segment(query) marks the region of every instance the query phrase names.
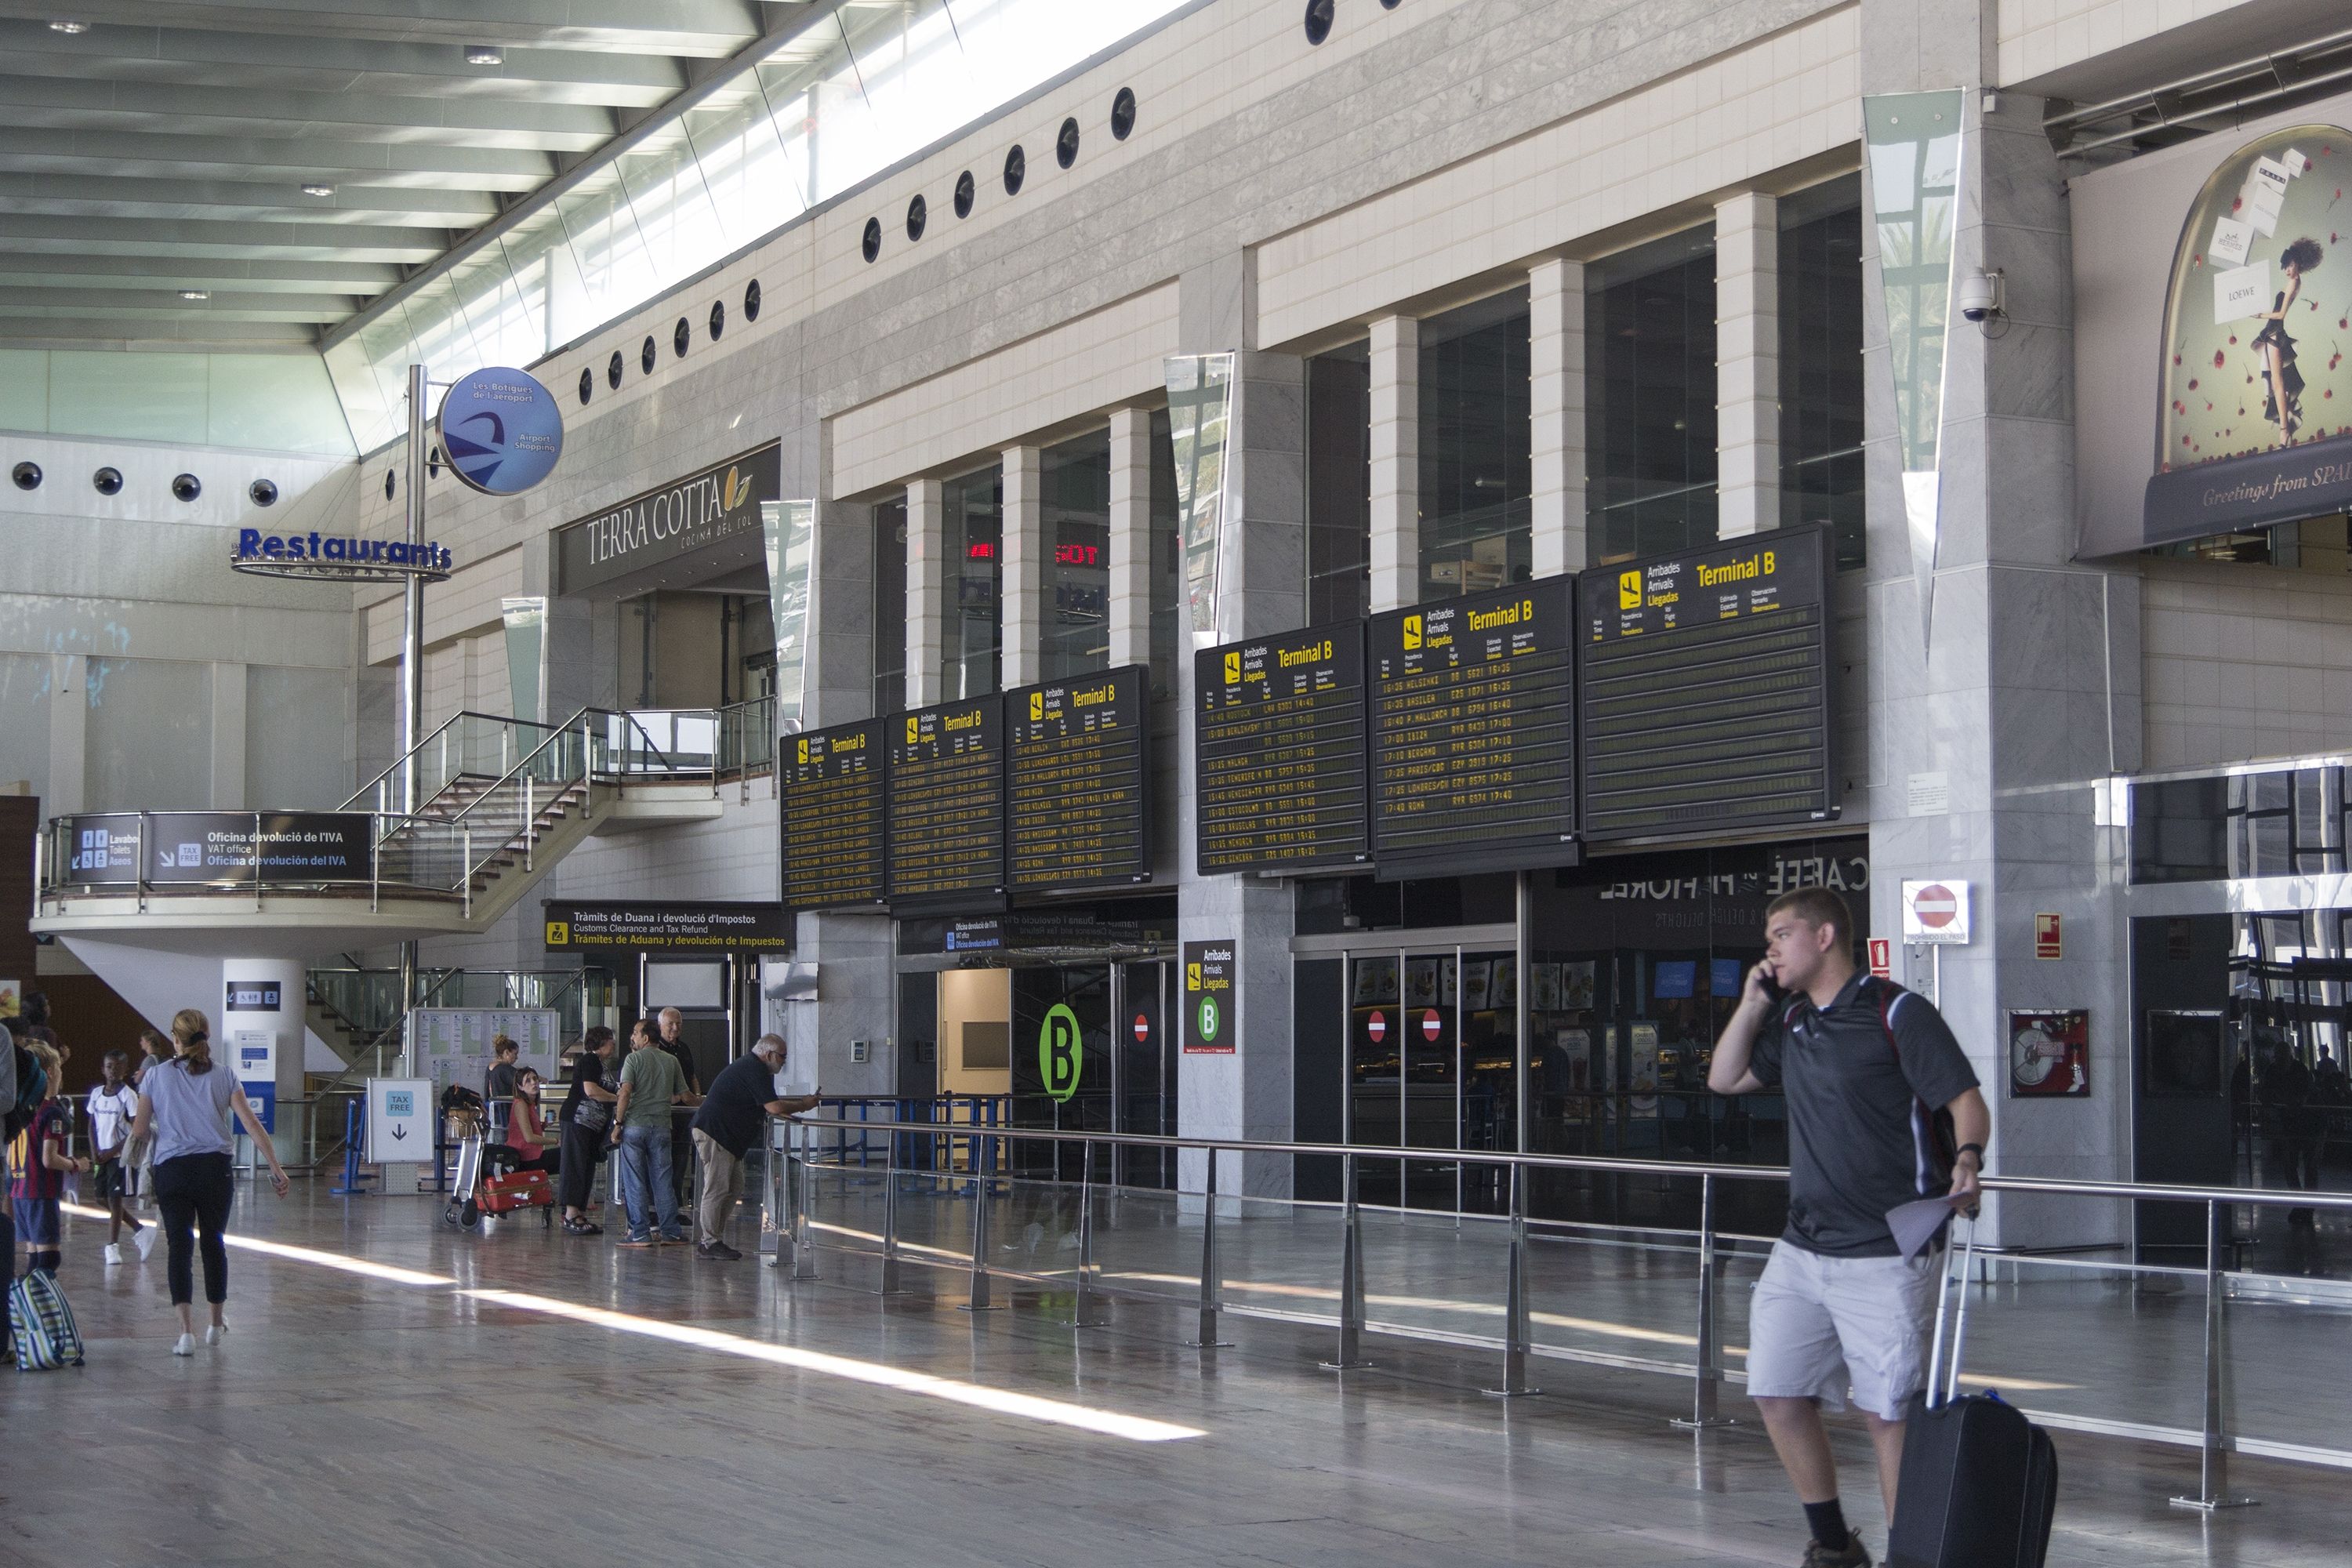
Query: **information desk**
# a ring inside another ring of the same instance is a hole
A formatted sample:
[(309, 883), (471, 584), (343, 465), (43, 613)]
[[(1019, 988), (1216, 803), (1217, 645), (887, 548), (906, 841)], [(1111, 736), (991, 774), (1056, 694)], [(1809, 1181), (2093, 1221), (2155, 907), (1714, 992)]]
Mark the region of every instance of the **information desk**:
[(1753, 826), (1826, 820), (1838, 815), (1828, 612), (1832, 556), (1826, 526), (1776, 531), (1701, 551), (1587, 571), (1577, 583), (1581, 664), (1583, 833), (1593, 840), (1723, 833)]
[(885, 777), (884, 740), (887, 720), (869, 720), (784, 737), (776, 773), (782, 838), (782, 901), (787, 910), (870, 906), (882, 902), (886, 893)]
[(1373, 616), (1369, 630), (1372, 855), (1381, 879), (1576, 863), (1573, 676), (1570, 634), (1571, 578), (1559, 577)]
[(1003, 703), (992, 696), (927, 708), (884, 721), (890, 726), (887, 780), (888, 896), (892, 902), (999, 894), (1004, 888)]
[(1196, 652), (1195, 787), (1197, 868), (1202, 875), (1255, 871), (1298, 871), (1358, 866), (1370, 858), (1363, 639), (1363, 625), (1351, 621)]
[(1150, 880), (1148, 668), (1138, 664), (1078, 679), (1016, 689), (1003, 698), (1008, 743), (1006, 764), (1007, 858), (1013, 889), (1030, 891)]

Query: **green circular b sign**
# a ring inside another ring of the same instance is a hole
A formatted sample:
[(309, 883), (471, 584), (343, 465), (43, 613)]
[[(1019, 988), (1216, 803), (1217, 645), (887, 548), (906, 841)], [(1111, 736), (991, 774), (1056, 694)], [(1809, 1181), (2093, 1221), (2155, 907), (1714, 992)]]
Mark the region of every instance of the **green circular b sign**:
[(1082, 1059), (1079, 1024), (1072, 1008), (1058, 1003), (1046, 1012), (1039, 1037), (1039, 1064), (1045, 1092), (1056, 1101), (1066, 1101), (1075, 1095), (1080, 1080)]
[(1199, 1000), (1196, 1016), (1197, 1038), (1202, 1046), (1213, 1045), (1217, 1041), (1222, 1026), (1221, 1006), (1214, 996), (1205, 995)]

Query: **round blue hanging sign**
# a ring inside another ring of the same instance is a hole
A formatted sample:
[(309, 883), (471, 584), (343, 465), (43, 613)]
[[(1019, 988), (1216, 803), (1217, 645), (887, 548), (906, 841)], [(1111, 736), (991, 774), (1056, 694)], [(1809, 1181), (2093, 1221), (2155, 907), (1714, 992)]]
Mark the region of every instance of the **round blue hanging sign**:
[(446, 391), (440, 410), (441, 445), (455, 474), (467, 487), (488, 495), (509, 496), (528, 490), (547, 479), (560, 457), (564, 438), (561, 405), (543, 384), (522, 370), (488, 366), (460, 376)]

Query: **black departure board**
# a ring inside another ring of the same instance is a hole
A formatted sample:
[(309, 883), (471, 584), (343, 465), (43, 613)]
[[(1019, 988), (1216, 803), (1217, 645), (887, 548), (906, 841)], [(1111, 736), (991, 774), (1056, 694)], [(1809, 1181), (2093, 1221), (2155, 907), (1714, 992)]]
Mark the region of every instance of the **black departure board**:
[(877, 904), (885, 898), (885, 720), (872, 720), (783, 737), (776, 773), (782, 837), (782, 901), (787, 910), (855, 907)]
[(1151, 872), (1149, 823), (1148, 668), (1129, 666), (1084, 678), (1016, 689), (1005, 694), (1007, 858), (1011, 885), (1020, 892), (1150, 880)]
[(948, 901), (1002, 893), (1004, 884), (1003, 706), (999, 696), (991, 696), (927, 708), (887, 720), (888, 895), (892, 901)]
[(1372, 851), (1378, 875), (1383, 879), (1575, 863), (1574, 683), (1570, 630), (1572, 579), (1560, 577), (1382, 614), (1369, 625)]
[(1582, 831), (1592, 840), (1718, 834), (1752, 826), (1828, 820), (1838, 814), (1829, 607), (1832, 555), (1826, 528), (1808, 527), (1760, 534), (1691, 552), (1597, 568), (1579, 575), (1577, 593), (1582, 701)]
[(1370, 858), (1363, 625), (1350, 621), (1201, 651), (1195, 654), (1196, 862), (1202, 875), (1257, 871), (1298, 871), (1360, 865)]

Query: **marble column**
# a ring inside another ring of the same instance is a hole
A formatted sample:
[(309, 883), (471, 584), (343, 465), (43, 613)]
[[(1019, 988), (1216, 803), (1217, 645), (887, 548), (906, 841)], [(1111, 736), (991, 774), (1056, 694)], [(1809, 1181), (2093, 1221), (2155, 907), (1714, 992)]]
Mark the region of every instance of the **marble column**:
[(1045, 536), (1042, 514), (1042, 451), (1036, 447), (1022, 446), (1003, 452), (1002, 584), (1001, 595), (1002, 685), (1008, 689), (1042, 679), (1042, 653), (1046, 621), (1045, 558), (1050, 547)]
[(1532, 572), (1539, 579), (1581, 569), (1587, 563), (1585, 279), (1582, 263), (1550, 258), (1530, 268), (1531, 532)]
[(1148, 663), (1150, 656), (1151, 510), (1150, 437), (1151, 415), (1147, 409), (1120, 408), (1110, 415), (1110, 474), (1108, 550), (1109, 602), (1108, 607), (1108, 661), (1112, 668)]
[(1419, 321), (1411, 317), (1385, 316), (1372, 321), (1370, 331), (1370, 564), (1371, 609), (1375, 613), (1418, 602), (1420, 575), (1419, 507)]
[(1747, 191), (1729, 196), (1717, 205), (1718, 536), (1734, 538), (1780, 526), (1780, 362), (1777, 197)]
[(943, 483), (927, 477), (911, 481), (907, 488), (908, 518), (906, 702), (910, 710), (936, 703), (943, 697), (942, 670), (946, 628), (947, 572)]
[[(211, 740), (209, 800), (213, 810), (233, 810), (282, 806), (297, 803), (247, 799), (247, 667), (241, 663), (215, 662), (211, 667)], [(302, 744), (302, 740), (279, 731), (272, 732), (272, 744)]]
[[(1923, 984), (1929, 969), (1899, 947), (1901, 881), (1963, 879), (1972, 889), (1974, 942), (1943, 953), (1938, 1005), (1976, 1066), (1993, 1114), (1992, 1172), (2102, 1179), (2129, 1175), (2130, 1030), (2120, 829), (2102, 825), (2097, 781), (2138, 766), (2140, 647), (2137, 576), (2073, 561), (2070, 232), (2064, 174), (2042, 132), (2042, 102), (2004, 91), (1993, 101), (1971, 87), (1963, 94), (1963, 167), (1955, 269), (2005, 269), (2010, 320), (1997, 337), (1955, 317), (1948, 330), (1939, 459), (1940, 518), (1931, 637), (1924, 637), (1905, 511), (1895, 412), (1874, 225), (1864, 221), (1871, 930), (1898, 938), (1897, 979)], [(1988, 1), (1864, 0), (1860, 22), (1865, 93), (1940, 90), (1991, 79)], [(2087, 1007), (2091, 1021), (2091, 1095), (2045, 1102), (2008, 1098), (2007, 1011), (2040, 1007)], [(2129, 1215), (2121, 1204), (1994, 1199), (1979, 1238), (2000, 1247), (2113, 1244), (2129, 1239)], [(2065, 956), (2035, 958), (2036, 914), (2061, 916)]]

